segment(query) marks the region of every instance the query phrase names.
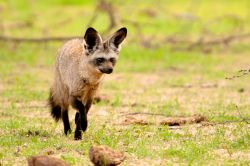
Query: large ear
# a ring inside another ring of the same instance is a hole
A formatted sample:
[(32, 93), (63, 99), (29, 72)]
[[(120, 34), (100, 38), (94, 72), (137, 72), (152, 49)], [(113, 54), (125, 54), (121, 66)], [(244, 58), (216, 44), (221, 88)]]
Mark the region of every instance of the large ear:
[(121, 28), (113, 34), (113, 36), (107, 41), (109, 45), (113, 50), (118, 51), (119, 51), (120, 47), (119, 47), (120, 45), (126, 37), (127, 35), (127, 30), (124, 26), (123, 28)]
[(87, 29), (85, 33), (84, 38), (86, 44), (85, 48), (88, 53), (92, 53), (96, 50), (97, 50), (100, 45), (101, 45), (102, 41), (101, 37), (100, 36), (96, 30), (93, 28), (91, 27)]

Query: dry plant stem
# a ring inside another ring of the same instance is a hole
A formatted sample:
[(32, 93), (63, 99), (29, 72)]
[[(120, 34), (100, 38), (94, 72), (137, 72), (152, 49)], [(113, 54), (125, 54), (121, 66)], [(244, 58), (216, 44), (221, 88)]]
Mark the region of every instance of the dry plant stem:
[(224, 79), (232, 80), (236, 78), (239, 78), (244, 76), (250, 73), (250, 69), (243, 69), (239, 71), (238, 70), (239, 75), (235, 75), (231, 77), (227, 77)]

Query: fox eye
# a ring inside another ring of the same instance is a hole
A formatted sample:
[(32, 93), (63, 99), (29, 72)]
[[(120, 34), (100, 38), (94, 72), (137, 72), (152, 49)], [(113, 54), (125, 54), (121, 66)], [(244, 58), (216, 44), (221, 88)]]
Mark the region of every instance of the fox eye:
[(102, 63), (106, 60), (103, 58), (97, 58), (96, 61), (98, 64)]
[(110, 60), (109, 61), (114, 64), (115, 62), (116, 64), (116, 59), (114, 58), (110, 58)]

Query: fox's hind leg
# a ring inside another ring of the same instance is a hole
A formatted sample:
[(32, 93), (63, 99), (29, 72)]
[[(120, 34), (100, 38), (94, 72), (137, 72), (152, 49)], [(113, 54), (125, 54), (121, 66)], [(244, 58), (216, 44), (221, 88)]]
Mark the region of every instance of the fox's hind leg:
[[(64, 132), (66, 135), (71, 131), (70, 126), (68, 115), (68, 105), (65, 105), (59, 104), (58, 99), (55, 95), (52, 94), (54, 94), (52, 90), (53, 89), (51, 89), (48, 101), (49, 101), (49, 105), (51, 109), (51, 115), (56, 121), (60, 121), (58, 120), (62, 119), (64, 126)], [(57, 102), (55, 102), (56, 100)]]

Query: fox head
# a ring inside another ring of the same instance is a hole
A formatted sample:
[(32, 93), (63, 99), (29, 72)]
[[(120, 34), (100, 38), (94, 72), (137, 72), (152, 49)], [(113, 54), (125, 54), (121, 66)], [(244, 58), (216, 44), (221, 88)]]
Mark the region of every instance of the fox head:
[(103, 42), (101, 37), (95, 29), (91, 27), (86, 30), (84, 37), (84, 41), (85, 54), (87, 58), (88, 64), (96, 70), (96, 72), (109, 74), (113, 72), (113, 69), (116, 63), (121, 48), (121, 44), (126, 37), (127, 33), (127, 29), (125, 27), (120, 29), (113, 34), (110, 38), (104, 41)]

